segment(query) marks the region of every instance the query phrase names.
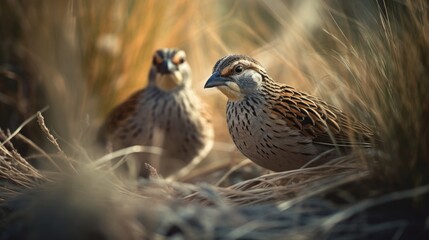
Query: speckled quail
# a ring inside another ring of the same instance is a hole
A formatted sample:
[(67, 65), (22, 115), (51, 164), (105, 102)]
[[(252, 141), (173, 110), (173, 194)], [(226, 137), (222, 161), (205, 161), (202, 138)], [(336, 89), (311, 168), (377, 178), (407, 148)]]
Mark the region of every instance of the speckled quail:
[(220, 59), (214, 66), (213, 73), (206, 83), (205, 88), (217, 87), (220, 91), (228, 97), (227, 110), (227, 122), (229, 130), (235, 144), (243, 154), (258, 165), (274, 171), (282, 171), (294, 169), (304, 166), (317, 156), (322, 156), (330, 150), (337, 155), (344, 154), (353, 147), (367, 147), (371, 146), (372, 131), (363, 124), (348, 116), (337, 108), (315, 97), (286, 85), (275, 82), (255, 59), (242, 55), (229, 55)]
[(175, 49), (160, 49), (155, 52), (149, 75), (148, 86), (138, 91), (117, 107), (109, 114), (99, 133), (99, 137), (111, 145), (112, 151), (134, 145), (155, 146), (163, 148), (163, 153), (159, 156), (144, 154), (133, 155), (136, 163), (140, 176), (146, 176), (147, 172), (143, 163), (149, 163), (157, 169), (158, 173), (165, 177), (177, 172), (189, 164), (195, 165), (208, 154), (213, 145), (214, 132), (211, 122), (201, 101), (191, 88), (191, 70), (183, 50)]

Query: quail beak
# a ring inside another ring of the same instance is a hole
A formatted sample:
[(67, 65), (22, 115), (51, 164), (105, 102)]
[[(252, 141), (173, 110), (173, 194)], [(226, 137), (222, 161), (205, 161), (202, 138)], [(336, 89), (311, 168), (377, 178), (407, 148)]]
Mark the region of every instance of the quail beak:
[(157, 84), (159, 88), (166, 91), (170, 90), (176, 87), (181, 84), (183, 78), (181, 74), (177, 69), (175, 65), (170, 61), (164, 61), (158, 68), (157, 80)]
[(204, 86), (204, 88), (210, 88), (222, 86), (227, 86), (227, 82), (230, 81), (229, 79), (221, 76), (219, 75), (221, 74), (215, 73), (214, 74), (210, 76), (210, 77), (207, 81)]
[(204, 84), (204, 88), (211, 88), (215, 87), (217, 88), (231, 100), (235, 101), (240, 99), (243, 97), (240, 90), (239, 86), (232, 80), (228, 78), (224, 77), (223, 77), (218, 73), (214, 73), (207, 81), (205, 85)]
[(175, 67), (174, 65), (171, 61), (167, 60), (165, 61), (160, 64), (158, 69), (159, 73), (164, 74), (170, 74), (174, 72), (175, 71)]

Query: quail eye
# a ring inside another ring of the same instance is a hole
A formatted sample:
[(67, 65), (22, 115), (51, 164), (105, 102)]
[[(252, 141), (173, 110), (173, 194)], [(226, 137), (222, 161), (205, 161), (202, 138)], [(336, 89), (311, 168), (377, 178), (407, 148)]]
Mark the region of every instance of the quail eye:
[(160, 64), (164, 61), (162, 57), (160, 55), (156, 54), (153, 56), (152, 63), (155, 67), (156, 66)]
[(186, 61), (185, 56), (179, 56), (178, 55), (174, 56), (171, 60), (175, 65), (179, 65), (184, 63)]
[(243, 66), (241, 65), (236, 65), (238, 66), (234, 67), (234, 72), (238, 74), (242, 72), (243, 72)]

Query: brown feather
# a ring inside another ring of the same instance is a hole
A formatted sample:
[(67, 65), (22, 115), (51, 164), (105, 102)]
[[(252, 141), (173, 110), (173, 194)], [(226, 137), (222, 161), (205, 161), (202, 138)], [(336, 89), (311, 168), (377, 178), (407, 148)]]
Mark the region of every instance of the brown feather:
[[(270, 92), (275, 96), (271, 96), (270, 99), (280, 99), (281, 104), (274, 105), (279, 112), (285, 112), (285, 116), (288, 127), (294, 128), (302, 132), (303, 135), (313, 137), (313, 142), (325, 145), (333, 145), (350, 146), (359, 145), (366, 146), (370, 145), (373, 134), (371, 130), (363, 124), (349, 117), (339, 109), (315, 97), (303, 92), (296, 90), (289, 86), (279, 84), (270, 79), (266, 84), (270, 84), (270, 88), (284, 90), (276, 93)], [(363, 142), (357, 142), (358, 140)]]

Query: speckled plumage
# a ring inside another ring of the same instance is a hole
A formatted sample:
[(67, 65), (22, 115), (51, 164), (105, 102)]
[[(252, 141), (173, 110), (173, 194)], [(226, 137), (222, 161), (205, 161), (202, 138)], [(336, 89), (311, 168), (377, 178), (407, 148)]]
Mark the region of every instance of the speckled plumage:
[(200, 100), (191, 88), (191, 71), (183, 51), (175, 49), (161, 49), (156, 52), (149, 76), (149, 82), (147, 87), (135, 93), (111, 112), (107, 118), (100, 132), (102, 137), (109, 142), (114, 150), (134, 145), (155, 146), (163, 148), (163, 153), (160, 157), (148, 154), (140, 154), (136, 157), (140, 167), (140, 175), (147, 175), (142, 162), (149, 162), (161, 175), (166, 176), (176, 173), (191, 162), (195, 164), (207, 155), (213, 144), (213, 128)]
[(363, 124), (348, 116), (337, 108), (317, 98), (288, 86), (276, 82), (271, 79), (261, 65), (255, 60), (247, 56), (239, 55), (230, 55), (220, 59), (215, 65), (213, 74), (204, 87), (216, 87), (228, 97), (227, 110), (227, 122), (230, 133), (238, 149), (251, 160), (265, 168), (276, 171), (281, 171), (299, 168), (324, 152), (336, 148), (335, 155), (343, 153), (355, 146), (362, 147), (369, 147), (372, 131)]

